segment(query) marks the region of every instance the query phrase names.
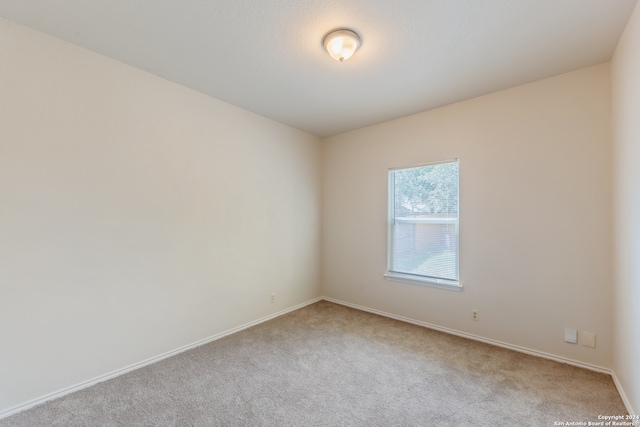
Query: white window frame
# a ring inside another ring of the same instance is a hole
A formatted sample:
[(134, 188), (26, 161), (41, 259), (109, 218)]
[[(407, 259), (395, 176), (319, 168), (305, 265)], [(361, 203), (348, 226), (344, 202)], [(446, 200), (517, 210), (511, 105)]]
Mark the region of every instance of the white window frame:
[[(403, 167), (390, 168), (388, 171), (388, 195), (387, 236), (387, 271), (384, 275), (385, 279), (392, 281), (425, 286), (455, 291), (462, 291), (463, 287), (460, 280), (453, 280), (403, 273), (392, 271), (391, 265), (393, 246), (392, 242), (393, 236), (393, 227), (395, 219), (395, 194), (394, 171), (435, 165), (445, 163), (457, 162), (459, 174), (460, 174), (460, 162), (458, 158), (435, 162)], [(458, 248), (458, 273), (459, 275), (460, 238), (460, 176), (458, 175)], [(417, 219), (410, 221), (415, 223), (428, 222), (433, 223), (437, 221), (442, 223), (452, 221), (449, 219)]]

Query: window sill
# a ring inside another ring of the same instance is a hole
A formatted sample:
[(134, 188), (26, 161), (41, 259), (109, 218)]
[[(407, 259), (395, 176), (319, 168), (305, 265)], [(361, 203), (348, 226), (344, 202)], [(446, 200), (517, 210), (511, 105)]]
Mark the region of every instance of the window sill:
[(441, 279), (429, 278), (406, 274), (390, 272), (383, 274), (386, 280), (418, 285), (454, 291), (462, 291), (463, 289), (462, 285), (458, 282)]

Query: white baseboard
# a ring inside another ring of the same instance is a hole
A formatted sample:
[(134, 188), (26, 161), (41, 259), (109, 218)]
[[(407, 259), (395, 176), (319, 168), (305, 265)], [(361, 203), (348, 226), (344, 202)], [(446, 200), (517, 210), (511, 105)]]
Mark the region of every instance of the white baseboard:
[(89, 387), (96, 384), (116, 377), (192, 349), (206, 344), (232, 334), (262, 323), (317, 302), (323, 299), (319, 297), (242, 325), (176, 349), (142, 361), (80, 383), (45, 395), (43, 396), (9, 408), (0, 412), (0, 419), (10, 416), (46, 402)]
[(602, 373), (611, 375), (612, 371), (606, 368), (574, 360), (519, 346), (471, 334), (440, 326), (417, 320), (354, 304), (328, 297), (321, 298), (327, 301), (390, 318), (435, 330), (489, 344), (515, 351), (583, 368)]
[(634, 409), (623, 388), (617, 377), (615, 371), (612, 371), (612, 376), (613, 380), (618, 392), (619, 393), (628, 413), (632, 415), (640, 415)]

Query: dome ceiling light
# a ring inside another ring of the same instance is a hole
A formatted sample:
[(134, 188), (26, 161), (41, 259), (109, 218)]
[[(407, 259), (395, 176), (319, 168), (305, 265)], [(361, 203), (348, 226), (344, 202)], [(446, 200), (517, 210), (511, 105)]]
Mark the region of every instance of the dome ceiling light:
[(340, 62), (343, 62), (351, 57), (360, 46), (361, 44), (361, 39), (357, 33), (348, 29), (338, 29), (330, 31), (324, 38), (323, 43), (324, 47), (328, 54), (334, 59)]

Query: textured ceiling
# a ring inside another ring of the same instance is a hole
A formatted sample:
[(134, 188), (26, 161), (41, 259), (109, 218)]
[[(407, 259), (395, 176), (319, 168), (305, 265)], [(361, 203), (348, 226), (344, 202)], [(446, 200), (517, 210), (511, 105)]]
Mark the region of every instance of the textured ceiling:
[[(425, 110), (609, 60), (637, 0), (248, 0), (0, 0), (0, 15), (259, 114), (319, 136), (326, 136)], [(354, 28), (362, 37), (362, 48), (348, 61), (341, 64), (331, 59), (322, 49), (322, 38), (329, 30), (339, 27)]]

